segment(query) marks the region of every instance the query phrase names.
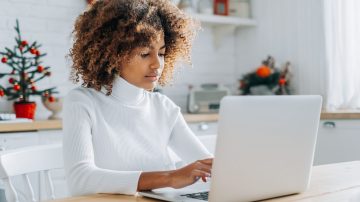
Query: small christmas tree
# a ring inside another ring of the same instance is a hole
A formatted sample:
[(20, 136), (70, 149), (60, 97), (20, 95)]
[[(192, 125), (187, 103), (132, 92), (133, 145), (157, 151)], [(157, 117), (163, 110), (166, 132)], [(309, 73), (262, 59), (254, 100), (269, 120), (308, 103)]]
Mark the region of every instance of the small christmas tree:
[(36, 42), (36, 41), (30, 44), (25, 40), (22, 40), (18, 20), (16, 20), (16, 24), (15, 28), (17, 35), (15, 38), (16, 44), (12, 50), (9, 48), (5, 47), (5, 52), (0, 51), (1, 59), (1, 63), (5, 64), (12, 69), (7, 73), (0, 73), (0, 79), (6, 76), (9, 78), (8, 80), (11, 86), (7, 87), (0, 85), (0, 97), (7, 96), (9, 100), (13, 100), (18, 99), (18, 102), (23, 103), (29, 103), (29, 97), (32, 95), (42, 96), (44, 100), (47, 99), (52, 103), (55, 99), (51, 94), (57, 93), (54, 87), (42, 90), (39, 90), (34, 84), (46, 77), (51, 77), (50, 66), (42, 66), (41, 63), (42, 63), (40, 59), (46, 55), (46, 53), (42, 53), (38, 50), (41, 45)]

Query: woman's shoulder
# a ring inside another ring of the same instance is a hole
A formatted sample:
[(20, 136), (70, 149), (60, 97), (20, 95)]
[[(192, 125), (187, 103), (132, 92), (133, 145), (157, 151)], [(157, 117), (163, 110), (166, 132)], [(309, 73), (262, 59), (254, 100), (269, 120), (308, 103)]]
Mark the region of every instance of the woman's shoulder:
[(69, 91), (69, 92), (65, 97), (65, 102), (77, 102), (86, 103), (92, 101), (90, 100), (94, 100), (92, 98), (94, 95), (93, 89), (89, 88), (81, 87), (77, 87)]

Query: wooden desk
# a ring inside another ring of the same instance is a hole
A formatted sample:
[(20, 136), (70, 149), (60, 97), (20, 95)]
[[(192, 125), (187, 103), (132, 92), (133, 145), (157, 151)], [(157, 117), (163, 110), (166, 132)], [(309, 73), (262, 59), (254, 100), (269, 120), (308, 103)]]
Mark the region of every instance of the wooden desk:
[[(309, 189), (305, 193), (265, 200), (267, 202), (286, 202), (290, 201), (305, 202), (360, 202), (360, 161), (355, 161), (353, 162), (349, 162), (317, 166), (314, 167), (312, 173), (312, 177)], [(153, 202), (158, 200), (149, 199), (139, 196), (109, 195), (105, 194), (98, 194), (96, 195), (55, 200), (57, 202), (126, 202)]]

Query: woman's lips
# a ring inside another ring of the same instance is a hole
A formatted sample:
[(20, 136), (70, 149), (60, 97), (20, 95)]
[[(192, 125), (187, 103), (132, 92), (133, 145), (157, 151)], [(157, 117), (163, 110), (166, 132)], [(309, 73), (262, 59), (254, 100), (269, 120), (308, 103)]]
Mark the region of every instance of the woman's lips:
[(145, 76), (146, 79), (152, 82), (154, 82), (158, 80), (158, 76)]

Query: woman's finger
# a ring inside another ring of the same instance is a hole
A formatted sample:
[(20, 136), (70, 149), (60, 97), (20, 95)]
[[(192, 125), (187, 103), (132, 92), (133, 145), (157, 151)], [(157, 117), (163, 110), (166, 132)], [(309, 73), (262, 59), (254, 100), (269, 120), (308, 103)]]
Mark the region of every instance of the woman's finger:
[(206, 182), (206, 177), (210, 177), (210, 174), (201, 170), (196, 170), (198, 169), (194, 170), (193, 171), (192, 173), (195, 179), (195, 181), (199, 180), (201, 177), (203, 181)]
[(211, 168), (213, 167), (207, 164), (204, 164), (200, 162), (197, 162), (195, 165), (195, 169), (201, 170), (206, 172), (210, 174), (211, 174)]
[(204, 164), (210, 165), (211, 167), (213, 160), (213, 158), (211, 158), (207, 159), (200, 160), (198, 161)]

